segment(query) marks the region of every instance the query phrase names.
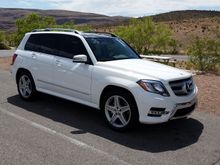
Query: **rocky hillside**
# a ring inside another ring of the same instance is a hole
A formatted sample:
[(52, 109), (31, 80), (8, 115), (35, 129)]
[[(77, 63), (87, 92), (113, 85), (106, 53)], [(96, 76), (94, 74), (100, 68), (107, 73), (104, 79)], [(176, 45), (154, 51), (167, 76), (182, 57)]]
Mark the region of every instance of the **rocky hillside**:
[(220, 31), (220, 12), (218, 11), (195, 11), (191, 10), (193, 11), (178, 11), (167, 13), (152, 16), (154, 21), (159, 22), (165, 24), (172, 30), (174, 37), (180, 44), (183, 48), (188, 46), (195, 37), (204, 37), (215, 38), (214, 32), (216, 31)]
[(128, 20), (128, 18), (124, 17), (111, 17), (104, 15), (89, 13), (76, 12), (72, 11), (60, 10), (45, 10), (25, 9), (14, 9), (0, 8), (0, 29), (5, 30), (13, 30), (15, 27), (15, 20), (33, 12), (40, 14), (38, 15), (47, 16), (51, 16), (55, 18), (58, 24), (62, 24), (62, 23), (70, 21), (74, 21), (75, 24), (89, 24), (93, 25), (108, 24), (116, 24), (119, 22), (123, 22)]
[(179, 21), (193, 19), (200, 19), (207, 18), (220, 17), (220, 11), (212, 11), (196, 10), (187, 10), (183, 11), (176, 11), (154, 15), (152, 16), (154, 20), (155, 21), (160, 22), (175, 21)]

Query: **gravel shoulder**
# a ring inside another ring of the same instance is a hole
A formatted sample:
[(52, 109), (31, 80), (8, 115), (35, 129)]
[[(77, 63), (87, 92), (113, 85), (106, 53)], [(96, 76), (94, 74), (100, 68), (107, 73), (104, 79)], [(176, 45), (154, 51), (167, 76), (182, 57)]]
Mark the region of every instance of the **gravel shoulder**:
[(211, 74), (206, 74), (204, 75), (198, 75), (194, 77), (194, 78), (199, 90), (198, 95), (199, 104), (198, 105), (198, 109), (205, 112), (210, 113), (212, 113), (218, 116), (220, 116), (220, 76), (215, 75)]

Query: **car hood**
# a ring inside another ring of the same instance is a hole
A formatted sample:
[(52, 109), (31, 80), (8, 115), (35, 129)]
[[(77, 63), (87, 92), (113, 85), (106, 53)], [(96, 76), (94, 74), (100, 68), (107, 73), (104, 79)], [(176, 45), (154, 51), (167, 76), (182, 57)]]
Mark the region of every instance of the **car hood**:
[(152, 79), (164, 81), (177, 80), (183, 78), (187, 78), (191, 76), (191, 74), (185, 71), (172, 67), (162, 64), (142, 59), (128, 59), (124, 60), (120, 60), (103, 62), (98, 62), (98, 65), (112, 71), (117, 72), (121, 74), (124, 74), (135, 77), (138, 79)]

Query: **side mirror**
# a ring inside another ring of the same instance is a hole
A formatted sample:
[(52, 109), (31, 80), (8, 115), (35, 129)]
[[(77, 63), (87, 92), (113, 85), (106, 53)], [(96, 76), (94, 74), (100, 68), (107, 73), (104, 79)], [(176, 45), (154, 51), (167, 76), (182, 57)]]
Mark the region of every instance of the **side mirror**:
[(77, 55), (73, 56), (73, 62), (80, 63), (86, 63), (87, 61), (87, 56), (82, 54), (83, 55)]

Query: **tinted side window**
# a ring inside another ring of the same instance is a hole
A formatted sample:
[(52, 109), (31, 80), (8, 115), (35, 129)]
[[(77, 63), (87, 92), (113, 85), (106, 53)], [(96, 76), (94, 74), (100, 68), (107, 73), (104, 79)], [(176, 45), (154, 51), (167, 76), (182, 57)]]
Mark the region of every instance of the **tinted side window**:
[(47, 34), (40, 34), (40, 38), (41, 50), (42, 53), (50, 54), (54, 54), (56, 53), (56, 49), (55, 44), (56, 37), (55, 35)]
[(55, 37), (54, 35), (46, 34), (32, 34), (29, 38), (25, 46), (25, 50), (27, 50), (39, 52), (50, 54), (53, 54), (57, 51), (54, 48), (54, 41)]
[(83, 54), (88, 55), (86, 48), (85, 49), (84, 45), (80, 39), (76, 37), (68, 35), (64, 35), (61, 34), (57, 35), (56, 34), (55, 46), (57, 49), (58, 50), (56, 54), (63, 57), (70, 58), (72, 59), (74, 55), (76, 55)]
[(25, 46), (25, 50), (27, 50), (45, 53), (47, 54), (51, 54), (72, 59), (74, 55), (76, 55), (83, 54), (88, 55), (87, 51), (84, 45), (80, 39), (76, 37), (70, 35), (58, 34), (32, 34), (29, 38)]
[(36, 51), (37, 52), (41, 52), (40, 37), (37, 35), (31, 35), (27, 41), (25, 46), (25, 50)]

